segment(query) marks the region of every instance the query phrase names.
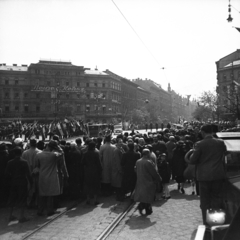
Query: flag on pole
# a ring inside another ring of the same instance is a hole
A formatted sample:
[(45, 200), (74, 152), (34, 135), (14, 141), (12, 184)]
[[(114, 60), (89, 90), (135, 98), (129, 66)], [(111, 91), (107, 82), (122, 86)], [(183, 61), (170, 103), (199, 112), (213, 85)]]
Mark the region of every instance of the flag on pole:
[(57, 126), (57, 128), (58, 130), (62, 137), (64, 135), (60, 124), (58, 121)]

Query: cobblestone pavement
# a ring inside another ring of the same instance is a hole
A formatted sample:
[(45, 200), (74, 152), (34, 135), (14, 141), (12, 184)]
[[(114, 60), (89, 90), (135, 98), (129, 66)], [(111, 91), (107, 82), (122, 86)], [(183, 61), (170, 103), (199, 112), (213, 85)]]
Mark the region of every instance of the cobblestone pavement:
[(198, 225), (202, 224), (201, 213), (199, 206), (199, 198), (195, 195), (191, 195), (192, 191), (189, 183), (185, 189), (185, 194), (182, 194), (177, 191), (177, 185), (173, 183), (170, 188), (172, 198), (168, 200), (162, 200), (156, 201), (153, 205), (153, 214), (148, 216), (141, 216), (136, 209), (137, 205), (131, 210), (123, 220), (115, 229), (106, 240), (155, 240), (194, 240)]
[[(116, 202), (114, 196), (109, 197), (103, 197), (99, 199), (101, 203), (97, 206), (92, 205), (94, 204), (86, 205), (85, 201), (80, 204), (76, 207), (66, 213), (59, 218), (55, 220), (50, 224), (43, 228), (35, 234), (28, 239), (35, 240), (49, 240), (47, 239), (56, 240), (85, 239), (87, 240), (96, 239), (111, 222), (121, 213), (128, 207), (130, 200), (127, 200), (123, 202)], [(36, 211), (27, 212), (27, 216), (32, 219), (28, 222), (20, 224), (16, 221), (9, 225), (7, 225), (7, 214), (6, 210), (1, 209), (3, 214), (0, 218), (0, 240), (19, 240), (30, 233), (38, 227), (39, 227), (46, 222), (46, 218), (38, 217), (36, 215)], [(49, 221), (52, 218), (48, 218)]]
[[(168, 240), (172, 239), (177, 240), (183, 240), (194, 239), (197, 227), (201, 222), (201, 213), (199, 207), (199, 199), (196, 195), (191, 195), (191, 189), (189, 183), (185, 188), (186, 194), (179, 193), (176, 189), (176, 184), (171, 184), (170, 189), (172, 198), (168, 200), (157, 200), (153, 205), (153, 214), (149, 216), (141, 216), (136, 209), (137, 203), (110, 235), (107, 240), (122, 240), (129, 239), (133, 240), (148, 239)], [(63, 240), (95, 240), (121, 212), (128, 207), (129, 199), (122, 202), (116, 202), (113, 196), (111, 197), (100, 198), (100, 203), (98, 206), (88, 205), (84, 202), (54, 221), (45, 228), (28, 238), (32, 240)], [(18, 240), (25, 236), (32, 231), (46, 222), (46, 218), (37, 217), (35, 212), (31, 211), (26, 214), (31, 215), (31, 221), (20, 224), (16, 222), (8, 226), (6, 221), (7, 215), (3, 210), (0, 214), (0, 240)]]

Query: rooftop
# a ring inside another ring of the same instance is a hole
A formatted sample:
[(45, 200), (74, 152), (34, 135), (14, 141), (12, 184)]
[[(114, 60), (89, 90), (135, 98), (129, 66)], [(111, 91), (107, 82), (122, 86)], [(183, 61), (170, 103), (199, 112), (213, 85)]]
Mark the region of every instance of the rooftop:
[(17, 64), (13, 64), (13, 66), (4, 64), (0, 64), (0, 70), (9, 71), (28, 71), (28, 66), (26, 65), (17, 66)]
[(100, 70), (85, 70), (84, 73), (88, 75), (109, 75), (107, 73), (99, 71)]
[(71, 65), (73, 64), (69, 61), (56, 60), (50, 59), (42, 59), (38, 61), (40, 62), (38, 63), (43, 64), (49, 64), (53, 65), (51, 64), (62, 65)]
[(233, 61), (234, 62), (227, 64), (225, 67), (224, 65), (225, 68), (228, 67), (239, 65), (240, 65), (240, 60), (237, 60)]

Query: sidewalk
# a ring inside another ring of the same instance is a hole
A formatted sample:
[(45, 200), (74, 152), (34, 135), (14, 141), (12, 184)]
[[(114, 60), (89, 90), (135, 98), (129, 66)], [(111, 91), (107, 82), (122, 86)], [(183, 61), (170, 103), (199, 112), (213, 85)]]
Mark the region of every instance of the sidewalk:
[(177, 189), (177, 184), (173, 184), (170, 186), (171, 196), (172, 198), (168, 200), (160, 200), (156, 201), (153, 205), (153, 214), (148, 216), (141, 216), (136, 209), (137, 205), (136, 203), (135, 208), (130, 211), (125, 218), (117, 227), (113, 232), (106, 240), (153, 240), (194, 240), (198, 225), (202, 224), (201, 213), (199, 205), (200, 203), (199, 198), (195, 195), (191, 195), (192, 191), (190, 184), (186, 184), (185, 190), (185, 194), (181, 194)]

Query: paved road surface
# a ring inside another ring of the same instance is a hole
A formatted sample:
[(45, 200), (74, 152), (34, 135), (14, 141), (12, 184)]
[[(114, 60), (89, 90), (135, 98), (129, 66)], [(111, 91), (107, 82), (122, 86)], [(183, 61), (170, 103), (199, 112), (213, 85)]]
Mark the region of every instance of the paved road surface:
[[(193, 240), (196, 232), (197, 227), (201, 222), (201, 214), (199, 206), (199, 197), (190, 194), (192, 190), (188, 184), (185, 189), (186, 193), (184, 195), (177, 191), (177, 186), (174, 182), (170, 187), (172, 198), (167, 201), (162, 199), (155, 202), (153, 206), (153, 214), (149, 216), (141, 216), (136, 209), (137, 203), (107, 239), (110, 240), (141, 240), (139, 239), (148, 240), (156, 239), (161, 240)], [(49, 240), (47, 239), (57, 240), (61, 239), (68, 240), (72, 239), (77, 240), (93, 240), (97, 238), (113, 219), (127, 207), (129, 200), (122, 202), (116, 202), (114, 196), (99, 199), (101, 203), (97, 206), (87, 205), (83, 202), (75, 208), (52, 223), (30, 238), (33, 240)], [(46, 217), (36, 217), (36, 211), (28, 210), (27, 214), (31, 221), (21, 224), (17, 222), (7, 223), (7, 209), (0, 209), (0, 240), (18, 240), (35, 229), (46, 221)]]

